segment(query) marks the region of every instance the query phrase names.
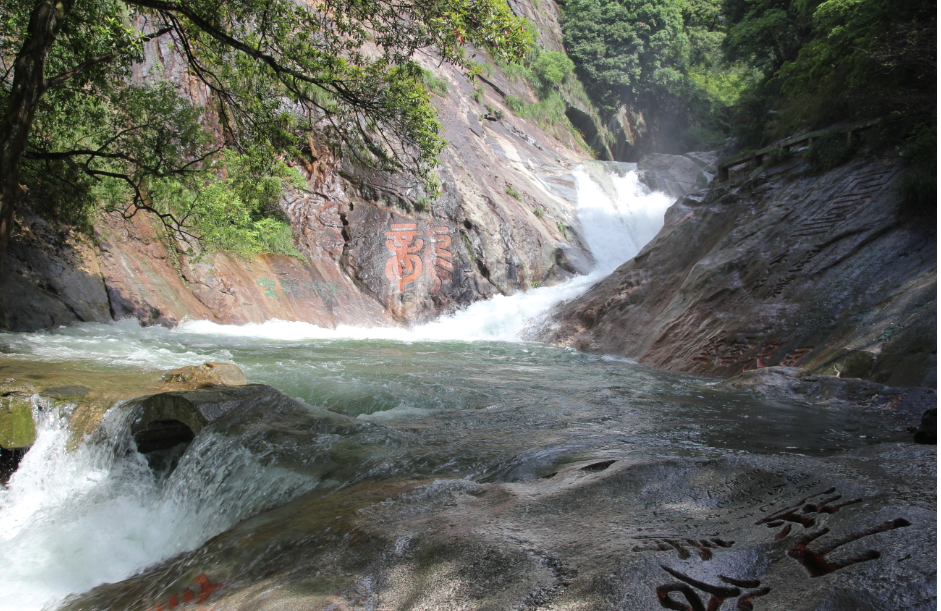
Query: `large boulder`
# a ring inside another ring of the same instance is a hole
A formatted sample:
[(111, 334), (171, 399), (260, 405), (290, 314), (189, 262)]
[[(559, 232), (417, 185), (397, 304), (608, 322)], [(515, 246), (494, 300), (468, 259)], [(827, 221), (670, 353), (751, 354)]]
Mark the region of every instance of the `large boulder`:
[(860, 159), (824, 174), (811, 173), (795, 159), (740, 183), (725, 183), (682, 197), (666, 212), (664, 228), (642, 251), (586, 294), (562, 306), (540, 339), (585, 350), (625, 356), (648, 366), (729, 377), (744, 371), (775, 365), (798, 366), (811, 373), (863, 379), (896, 387), (936, 387), (937, 360), (936, 276), (937, 250), (934, 226), (898, 217), (895, 185), (902, 169), (891, 161)]
[(195, 389), (199, 388), (221, 386), (239, 386), (249, 383), (244, 374), (237, 365), (229, 363), (221, 363), (207, 362), (201, 365), (184, 367), (170, 371), (163, 375), (163, 380), (172, 385)]
[(140, 399), (136, 406), (131, 428), (138, 450), (143, 453), (171, 448), (182, 443), (188, 443), (209, 424), (234, 411), (266, 410), (275, 413), (287, 411), (304, 411), (299, 404), (270, 386), (258, 384), (230, 387), (208, 387), (195, 390), (175, 391), (160, 393)]
[(653, 190), (664, 192), (675, 198), (679, 198), (704, 188), (708, 185), (716, 171), (718, 155), (714, 151), (705, 153), (690, 153), (683, 155), (657, 154), (649, 154), (643, 157), (638, 163), (638, 169), (640, 180)]

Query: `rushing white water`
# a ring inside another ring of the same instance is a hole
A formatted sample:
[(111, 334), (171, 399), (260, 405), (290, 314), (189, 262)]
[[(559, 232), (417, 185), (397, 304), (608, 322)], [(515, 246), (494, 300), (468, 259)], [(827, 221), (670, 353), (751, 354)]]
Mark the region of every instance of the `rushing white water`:
[(8, 489), (0, 488), (0, 583), (0, 611), (41, 609), (71, 593), (84, 591), (98, 584), (123, 579), (157, 560), (191, 549), (263, 508), (311, 489), (318, 483), (294, 473), (264, 467), (238, 440), (210, 434), (200, 436), (169, 475), (152, 470), (143, 456), (134, 450), (127, 420), (128, 411), (120, 405), (108, 411), (95, 443), (84, 443), (72, 452), (65, 451), (69, 435), (66, 418), (52, 409), (35, 410), (38, 438), (9, 482)]
[[(143, 457), (134, 450), (127, 431), (126, 411), (112, 409), (104, 421), (105, 438), (66, 453), (68, 433), (65, 420), (50, 410), (36, 412), (39, 437), (5, 490), (0, 488), (0, 602), (0, 611), (41, 609), (74, 592), (81, 592), (103, 582), (120, 580), (154, 562), (193, 548), (269, 503), (301, 493), (317, 484), (288, 472), (280, 473), (259, 464), (259, 457), (236, 445), (238, 441), (201, 434), (170, 475), (154, 474)], [(171, 330), (158, 327), (143, 328), (134, 320), (112, 325), (80, 325), (54, 333), (13, 335), (6, 339), (6, 351), (36, 359), (91, 361), (165, 369), (213, 360), (232, 361), (224, 340), (285, 341), (360, 339), (407, 341), (458, 340), (518, 341), (532, 320), (559, 303), (579, 295), (636, 253), (659, 231), (670, 199), (641, 185), (633, 172), (608, 174), (604, 187), (584, 170), (577, 171), (580, 222), (597, 266), (593, 273), (553, 287), (538, 288), (477, 303), (449, 317), (409, 329), (342, 327), (329, 330), (305, 323), (278, 321), (230, 327), (203, 321), (188, 321)]]
[[(302, 322), (273, 320), (243, 325), (221, 325), (207, 321), (184, 321), (172, 330), (159, 327), (142, 328), (137, 321), (127, 320), (111, 325), (83, 324), (51, 334), (22, 334), (9, 341), (9, 352), (27, 354), (32, 358), (56, 360), (93, 360), (104, 363), (137, 364), (147, 368), (166, 369), (210, 361), (229, 361), (232, 356), (226, 349), (212, 344), (214, 338), (240, 338), (277, 341), (348, 339), (356, 340), (379, 339), (402, 341), (445, 340), (472, 341), (519, 341), (532, 322), (556, 305), (582, 294), (624, 262), (636, 255), (661, 229), (665, 211), (674, 201), (664, 193), (653, 192), (639, 181), (634, 171), (624, 171), (629, 164), (614, 164), (620, 171), (611, 172), (604, 168), (613, 164), (599, 164), (590, 172), (584, 168), (576, 169), (579, 218), (587, 244), (597, 263), (593, 272), (554, 286), (535, 288), (508, 296), (498, 295), (489, 300), (477, 302), (454, 314), (412, 328), (340, 326), (336, 328), (326, 328)], [(183, 348), (199, 343), (200, 336), (205, 339), (207, 349), (196, 352)], [(153, 346), (154, 339), (164, 347)]]

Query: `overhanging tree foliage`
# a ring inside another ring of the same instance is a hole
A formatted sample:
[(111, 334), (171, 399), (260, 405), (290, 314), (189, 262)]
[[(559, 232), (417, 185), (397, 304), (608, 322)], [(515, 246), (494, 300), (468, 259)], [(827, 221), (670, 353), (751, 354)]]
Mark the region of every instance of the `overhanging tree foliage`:
[[(121, 209), (128, 217), (142, 210), (154, 213), (173, 231), (189, 231), (194, 207), (170, 207), (165, 199), (196, 192), (227, 163), (255, 173), (259, 179), (288, 177), (275, 155), (299, 150), (313, 129), (326, 136), (332, 146), (362, 163), (411, 174), (434, 189), (430, 172), (443, 145), (436, 116), (412, 56), (422, 49), (432, 51), (448, 62), (463, 64), (465, 43), (485, 47), (497, 57), (512, 58), (524, 53), (531, 36), (502, 0), (298, 0), (238, 0), (223, 2), (192, 0), (5, 0), (0, 8), (0, 218), (0, 266), (13, 227), (14, 211), (30, 189), (54, 198), (68, 184), (71, 200), (83, 195), (127, 197)], [(140, 80), (133, 67), (144, 58), (144, 44), (158, 38), (182, 58), (187, 74), (209, 90), (208, 108), (198, 108), (169, 85)], [(232, 185), (236, 196), (252, 199), (244, 182)], [(220, 162), (223, 149), (235, 150), (239, 155)]]

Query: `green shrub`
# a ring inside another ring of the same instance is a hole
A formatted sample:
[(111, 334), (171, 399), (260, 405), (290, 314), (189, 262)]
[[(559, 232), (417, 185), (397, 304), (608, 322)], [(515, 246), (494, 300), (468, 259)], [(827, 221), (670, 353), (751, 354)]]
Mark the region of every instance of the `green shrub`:
[(520, 63), (499, 63), (500, 67), (504, 75), (511, 83), (528, 82), (535, 80), (535, 76), (529, 68)]
[(856, 153), (857, 148), (855, 144), (849, 144), (846, 133), (831, 132), (823, 135), (816, 139), (804, 154), (805, 159), (809, 162), (814, 170), (818, 172), (826, 172), (842, 165), (852, 159)]
[[(287, 184), (302, 189), (304, 181), (297, 171), (278, 161), (272, 162), (227, 150), (215, 168), (221, 177), (209, 177), (196, 189), (171, 177), (154, 180), (149, 185), (153, 205), (157, 211), (174, 213), (179, 219), (186, 219), (185, 230), (198, 238), (204, 254), (220, 251), (229, 251), (243, 258), (262, 253), (273, 253), (301, 257), (294, 245), (293, 234), (287, 218), (278, 206), (278, 200)], [(106, 209), (115, 207), (112, 202)]]
[(489, 63), (484, 62), (482, 63), (474, 63), (473, 67), (482, 75), (487, 78), (491, 78), (493, 74), (494, 66)]
[(538, 81), (538, 85), (547, 88), (551, 88), (560, 85), (568, 76), (574, 72), (574, 63), (565, 53), (556, 51), (547, 51), (539, 54), (532, 64), (531, 71)]
[(507, 185), (505, 188), (505, 192), (512, 197), (518, 200), (520, 200), (520, 195), (511, 185)]
[(436, 77), (434, 74), (427, 70), (422, 69), (421, 74), (422, 85), (433, 94), (443, 97), (447, 95), (448, 91), (448, 84), (446, 80)]
[(937, 212), (937, 175), (920, 168), (911, 168), (904, 173), (895, 185), (895, 192), (899, 199), (898, 212), (899, 217), (903, 220), (920, 219), (929, 221), (932, 226), (936, 224)]
[(544, 216), (544, 212), (540, 207), (536, 207), (534, 210), (534, 214), (537, 218), (541, 218)]
[(519, 98), (512, 96), (507, 95), (504, 101), (510, 109), (510, 110), (518, 115), (525, 105), (525, 103)]
[(475, 103), (480, 103), (483, 97), (484, 91), (484, 87), (479, 85), (475, 87), (475, 92), (471, 96)]

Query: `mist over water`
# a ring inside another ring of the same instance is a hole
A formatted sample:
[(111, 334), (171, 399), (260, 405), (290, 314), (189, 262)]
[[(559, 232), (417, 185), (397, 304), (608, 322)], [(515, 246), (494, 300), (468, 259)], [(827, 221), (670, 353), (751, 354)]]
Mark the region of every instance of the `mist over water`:
[(531, 322), (560, 302), (578, 296), (640, 250), (660, 230), (670, 198), (648, 190), (622, 167), (621, 172), (577, 171), (580, 222), (597, 264), (594, 273), (561, 284), (477, 303), (449, 317), (411, 328), (317, 327), (308, 323), (276, 321), (236, 327), (191, 320), (171, 330), (124, 321), (111, 325), (83, 324), (50, 332), (0, 335), (0, 350), (30, 360), (71, 361), (98, 370), (169, 369), (211, 361), (237, 362), (251, 382), (267, 383), (310, 406), (311, 414), (332, 414), (343, 426), (329, 434), (297, 432), (281, 438), (264, 428), (253, 430), (209, 426), (194, 441), (171, 474), (153, 472), (128, 435), (128, 406), (110, 410), (99, 438), (67, 453), (67, 419), (37, 407), (39, 437), (0, 499), (0, 610), (41, 609), (97, 584), (120, 580), (153, 563), (194, 548), (248, 516), (315, 489), (331, 489), (365, 479), (426, 477), (468, 478), (478, 482), (507, 481), (540, 476), (567, 462), (603, 456), (653, 455), (659, 453), (718, 456), (728, 452), (827, 452), (857, 444), (860, 431), (877, 438), (860, 418), (778, 403), (772, 410), (736, 395), (703, 390), (701, 377), (645, 369), (619, 358), (585, 354), (521, 341)]

